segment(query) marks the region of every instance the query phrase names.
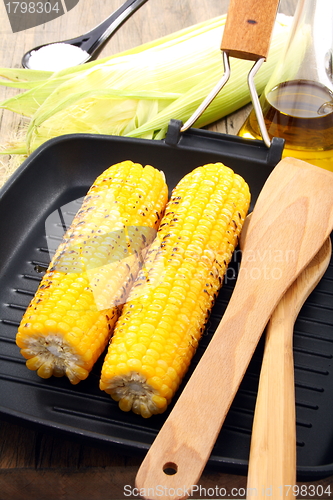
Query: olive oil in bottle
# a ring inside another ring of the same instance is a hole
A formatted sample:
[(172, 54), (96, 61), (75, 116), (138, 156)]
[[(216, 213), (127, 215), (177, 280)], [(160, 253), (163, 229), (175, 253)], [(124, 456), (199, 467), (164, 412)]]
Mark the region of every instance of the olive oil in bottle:
[[(333, 93), (324, 85), (316, 81), (301, 79), (287, 81), (277, 85), (268, 92), (263, 94), (261, 98), (261, 104), (268, 133), (270, 137), (281, 137), (285, 139), (285, 147), (283, 153), (283, 157), (289, 156), (298, 158), (326, 169), (333, 171)], [(261, 139), (261, 135), (255, 113), (251, 111), (250, 115), (240, 130), (238, 135), (246, 138)]]

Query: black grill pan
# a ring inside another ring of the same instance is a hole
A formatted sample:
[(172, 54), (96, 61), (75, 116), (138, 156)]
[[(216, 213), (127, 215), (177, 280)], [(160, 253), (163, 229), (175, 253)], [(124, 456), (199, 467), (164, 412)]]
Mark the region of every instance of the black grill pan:
[[(190, 129), (177, 140), (167, 144), (177, 124), (172, 123), (166, 141), (153, 141), (110, 136), (90, 135), (69, 135), (50, 140), (33, 153), (14, 174), (0, 192), (0, 410), (1, 418), (97, 445), (107, 446), (124, 454), (145, 454), (172, 407), (164, 414), (146, 420), (133, 414), (120, 411), (116, 403), (97, 387), (102, 359), (97, 363), (88, 379), (73, 387), (66, 378), (43, 380), (27, 369), (15, 343), (16, 330), (24, 311), (36, 290), (42, 275), (40, 271), (48, 265), (49, 259), (45, 231), (45, 220), (54, 210), (85, 195), (93, 180), (111, 164), (127, 159), (154, 166), (164, 170), (170, 190), (183, 175), (197, 166), (210, 162), (221, 161), (243, 176), (250, 185), (254, 202), (266, 179), (281, 157), (284, 142), (274, 139), (269, 149), (260, 141), (251, 141), (232, 136), (200, 130)], [(297, 421), (298, 480), (312, 480), (333, 474), (333, 330), (333, 265), (331, 264), (322, 280), (305, 304), (295, 326), (295, 365)], [(261, 340), (225, 422), (208, 464), (222, 471), (246, 474), (252, 422), (263, 347)], [(206, 331), (179, 394), (209, 341), (221, 318), (233, 289), (237, 273), (240, 252), (236, 251)]]

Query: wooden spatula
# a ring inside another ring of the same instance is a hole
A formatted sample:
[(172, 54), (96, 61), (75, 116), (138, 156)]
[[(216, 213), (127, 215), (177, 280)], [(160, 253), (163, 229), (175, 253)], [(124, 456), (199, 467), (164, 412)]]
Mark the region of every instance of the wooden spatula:
[[(296, 483), (296, 427), (293, 346), (294, 323), (305, 301), (323, 276), (330, 262), (332, 250), (331, 241), (329, 237), (319, 251), (294, 282), (281, 299), (274, 311), (267, 326), (264, 353), (260, 376), (251, 440), (247, 488), (249, 500), (254, 497), (252, 492), (256, 492), (256, 498), (270, 498), (271, 500), (295, 497), (297, 493), (293, 487)], [(251, 213), (245, 222), (241, 235), (240, 246), (241, 250), (244, 245), (250, 219)]]
[[(285, 292), (318, 251), (333, 229), (333, 177), (332, 173), (296, 159), (286, 158), (277, 165), (264, 185), (253, 210), (251, 228), (246, 239), (238, 279), (228, 306), (218, 328), (186, 386), (147, 454), (137, 474), (136, 485), (150, 499), (186, 499), (199, 480), (232, 402), (262, 333), (273, 311)], [(276, 259), (276, 251), (281, 258)]]

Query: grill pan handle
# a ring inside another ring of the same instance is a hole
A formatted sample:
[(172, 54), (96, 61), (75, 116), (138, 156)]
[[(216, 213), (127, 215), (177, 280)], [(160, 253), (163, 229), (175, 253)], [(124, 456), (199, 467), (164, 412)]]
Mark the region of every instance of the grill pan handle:
[(280, 0), (231, 0), (229, 7), (221, 45), (221, 50), (225, 52), (232, 57), (251, 60), (266, 59), (268, 53), (278, 7)]
[[(254, 81), (254, 77), (267, 57), (276, 16), (279, 0), (230, 0), (221, 46), (224, 68), (224, 74), (220, 80), (192, 115), (181, 128), (179, 132), (184, 132), (190, 128), (203, 113), (230, 78), (230, 71), (229, 56), (256, 61), (253, 66), (248, 75), (248, 84), (254, 109), (257, 117), (259, 126), (263, 140), (267, 147), (270, 148), (271, 142), (265, 124)], [(174, 141), (177, 137), (174, 133), (167, 137), (166, 143), (175, 145)]]

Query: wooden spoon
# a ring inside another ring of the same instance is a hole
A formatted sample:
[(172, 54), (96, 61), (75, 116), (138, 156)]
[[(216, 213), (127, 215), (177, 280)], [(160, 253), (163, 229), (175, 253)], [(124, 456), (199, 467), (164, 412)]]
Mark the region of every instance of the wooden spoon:
[[(267, 327), (263, 360), (260, 376), (252, 433), (250, 452), (247, 488), (248, 493), (247, 498), (252, 499), (255, 491), (257, 498), (276, 500), (287, 497), (295, 497), (296, 493), (292, 486), (296, 484), (296, 424), (293, 353), (293, 338), (294, 324), (301, 308), (305, 301), (323, 276), (330, 262), (332, 250), (331, 241), (329, 237), (319, 251), (287, 291), (278, 304), (271, 317)], [(247, 218), (244, 230), (241, 234), (240, 247), (243, 248), (251, 214)]]
[[(266, 324), (282, 296), (319, 250), (333, 229), (333, 173), (293, 158), (286, 158), (277, 165), (267, 180), (256, 202), (251, 219), (251, 229), (247, 235), (237, 281), (226, 311), (210, 343), (143, 461), (136, 478), (136, 485), (146, 499), (185, 499), (194, 491), (209, 457), (225, 418)], [(276, 252), (287, 258), (276, 259)]]

